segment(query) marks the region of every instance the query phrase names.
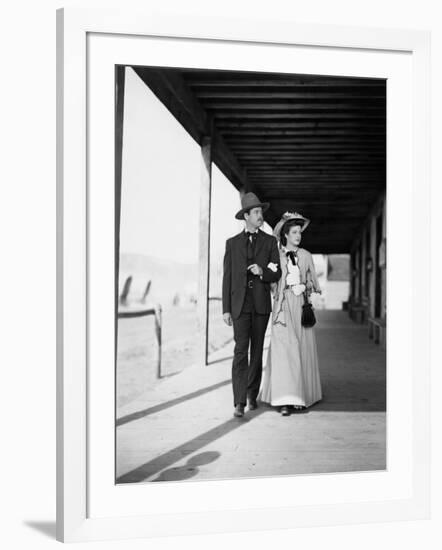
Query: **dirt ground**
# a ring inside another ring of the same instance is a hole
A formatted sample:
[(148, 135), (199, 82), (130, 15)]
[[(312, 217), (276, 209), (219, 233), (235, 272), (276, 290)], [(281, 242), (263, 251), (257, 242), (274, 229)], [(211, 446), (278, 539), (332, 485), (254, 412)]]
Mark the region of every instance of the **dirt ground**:
[[(118, 348), (116, 382), (117, 386), (117, 407), (127, 404), (143, 392), (154, 387), (158, 382), (156, 377), (157, 367), (157, 346), (153, 316), (146, 317), (119, 319), (118, 326)], [(197, 314), (195, 306), (177, 307), (170, 307), (163, 309), (162, 318), (162, 377), (167, 378), (175, 375), (196, 362), (196, 348), (194, 335), (197, 329)], [(222, 319), (222, 312), (221, 301), (210, 301), (209, 334), (209, 356), (229, 343), (233, 336), (231, 328), (226, 326)]]

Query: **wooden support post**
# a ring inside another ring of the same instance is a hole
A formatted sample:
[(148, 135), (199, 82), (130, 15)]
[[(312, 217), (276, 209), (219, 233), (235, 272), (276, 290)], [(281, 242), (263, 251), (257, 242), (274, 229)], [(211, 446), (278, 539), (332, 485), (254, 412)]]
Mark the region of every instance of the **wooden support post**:
[(125, 80), (125, 66), (116, 66), (115, 71), (115, 207), (115, 221), (114, 228), (115, 232), (114, 236), (115, 270), (114, 294), (115, 304), (115, 327), (114, 331), (115, 339), (115, 364), (117, 359), (118, 321), (119, 291), (119, 263), (120, 239), (121, 192), (122, 168), (123, 125), (124, 119), (124, 102)]
[(372, 213), (370, 220), (368, 228), (370, 232), (370, 256), (372, 260), (372, 267), (369, 279), (369, 316), (375, 318), (375, 308), (376, 286), (376, 266), (375, 264), (377, 255), (376, 252), (376, 216)]
[[(382, 224), (382, 240), (383, 244), (382, 253), (383, 257), (382, 274), (381, 286), (382, 290), (381, 305), (381, 319), (386, 323), (387, 309), (387, 285), (386, 250), (386, 239), (387, 235), (386, 228), (386, 197), (384, 197), (382, 208), (383, 223)], [(381, 343), (385, 344), (385, 340)]]
[(362, 269), (361, 273), (362, 283), (362, 294), (361, 301), (365, 304), (365, 298), (367, 294), (367, 279), (366, 264), (368, 255), (366, 237), (366, 233), (364, 229), (361, 234), (361, 263)]
[(354, 243), (352, 243), (350, 251), (350, 304), (354, 304), (356, 301), (356, 272), (355, 274), (356, 266), (356, 254), (355, 250)]
[(132, 282), (132, 276), (128, 276), (126, 280), (121, 294), (120, 296), (119, 303), (122, 305), (127, 305), (128, 301), (128, 297), (129, 295)]
[(157, 379), (160, 379), (162, 375), (161, 367), (162, 365), (162, 309), (160, 304), (158, 304), (155, 309), (155, 329), (157, 340), (158, 345), (157, 366)]
[(360, 288), (361, 290), (361, 253), (360, 244), (359, 244), (356, 250), (355, 256), (356, 262), (356, 267), (355, 290), (355, 295), (357, 303), (359, 304), (361, 299)]
[(141, 299), (141, 303), (145, 303), (148, 295), (150, 291), (152, 281), (150, 279), (147, 283), (145, 290)]
[(208, 325), (209, 303), (208, 299), (209, 285), (210, 255), (210, 218), (211, 196), (212, 162), (212, 139), (207, 136), (202, 138), (201, 149), (201, 174), (200, 197), (199, 251), (199, 270), (197, 307), (198, 311), (198, 364), (207, 365), (208, 361)]

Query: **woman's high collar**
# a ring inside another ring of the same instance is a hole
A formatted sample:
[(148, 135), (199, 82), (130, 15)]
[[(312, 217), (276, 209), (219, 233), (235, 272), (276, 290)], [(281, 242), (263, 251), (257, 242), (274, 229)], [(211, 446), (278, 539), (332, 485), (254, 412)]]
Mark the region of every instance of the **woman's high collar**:
[(285, 247), (287, 246), (282, 245), (281, 247), (281, 251), (285, 254), (288, 252), (293, 250), (295, 252), (299, 252), (300, 248), (299, 246), (296, 250), (295, 250)]

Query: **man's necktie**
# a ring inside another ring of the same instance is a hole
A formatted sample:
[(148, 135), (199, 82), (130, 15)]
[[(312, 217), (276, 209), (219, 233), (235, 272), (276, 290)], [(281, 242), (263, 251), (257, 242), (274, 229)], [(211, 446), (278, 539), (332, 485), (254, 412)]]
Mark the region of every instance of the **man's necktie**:
[(256, 231), (255, 233), (249, 232), (247, 231), (247, 246), (248, 254), (247, 252), (248, 257), (251, 261), (254, 256), (254, 254), (255, 244), (257, 235)]

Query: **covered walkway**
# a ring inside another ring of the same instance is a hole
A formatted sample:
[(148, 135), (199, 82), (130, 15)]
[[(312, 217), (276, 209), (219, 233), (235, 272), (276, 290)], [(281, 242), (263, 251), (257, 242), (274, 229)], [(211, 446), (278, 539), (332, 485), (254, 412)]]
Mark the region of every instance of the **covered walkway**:
[[(286, 210), (301, 212), (313, 218), (304, 245), (312, 254), (351, 254), (349, 313), (355, 321), (368, 324), (370, 331), (376, 332), (375, 341), (385, 345), (386, 317), (386, 80), (354, 77), (289, 74), (188, 68), (136, 67), (132, 69), (199, 146), (201, 168), (197, 310), (198, 322), (195, 334), (201, 366), (208, 363), (210, 352), (208, 338), (210, 299), (218, 296), (209, 296), (210, 266), (221, 259), (210, 257), (212, 184), (212, 164), (216, 165), (241, 195), (251, 190), (271, 205), (266, 214), (266, 221), (272, 228)], [(126, 66), (116, 66), (116, 162), (115, 166), (116, 198), (116, 282), (119, 275), (119, 240), (125, 72)], [(116, 304), (118, 297), (118, 283), (115, 289)]]
[(166, 379), (117, 410), (117, 483), (235, 478), (316, 473), (376, 470), (385, 469), (386, 413), (386, 375), (385, 352), (368, 339), (365, 327), (351, 321), (346, 312), (319, 310), (316, 331), (324, 399), (306, 412), (283, 417), (271, 407), (263, 406), (239, 419), (232, 418), (232, 394), (230, 376), (233, 342), (209, 358), (210, 365), (203, 370), (199, 364)]

